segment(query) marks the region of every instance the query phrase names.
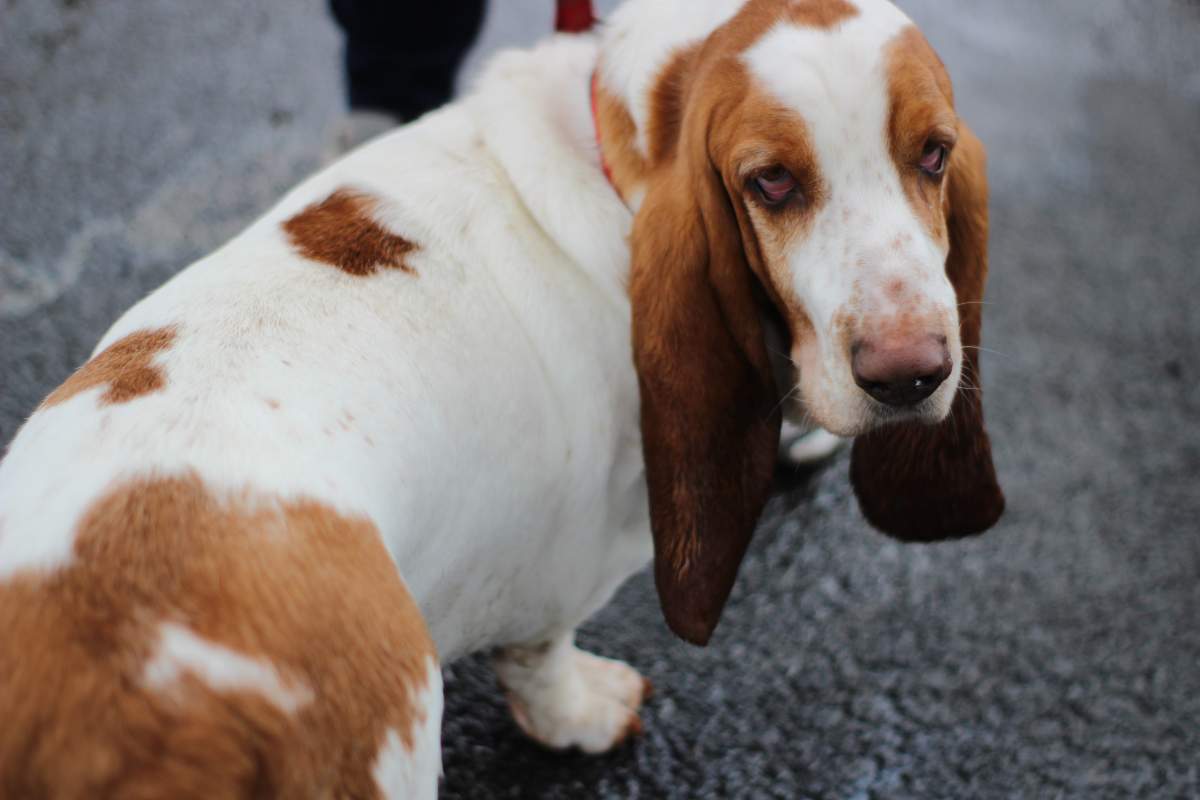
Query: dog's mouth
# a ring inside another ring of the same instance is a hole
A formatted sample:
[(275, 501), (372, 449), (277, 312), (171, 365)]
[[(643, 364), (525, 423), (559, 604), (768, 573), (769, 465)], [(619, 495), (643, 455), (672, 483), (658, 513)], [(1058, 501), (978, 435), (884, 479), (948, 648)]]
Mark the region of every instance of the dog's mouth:
[(889, 405), (868, 397), (866, 401), (869, 409), (865, 429), (860, 433), (866, 433), (877, 428), (899, 423), (916, 422), (927, 425), (939, 424), (949, 413), (949, 408), (943, 406), (931, 396), (913, 405), (901, 407)]

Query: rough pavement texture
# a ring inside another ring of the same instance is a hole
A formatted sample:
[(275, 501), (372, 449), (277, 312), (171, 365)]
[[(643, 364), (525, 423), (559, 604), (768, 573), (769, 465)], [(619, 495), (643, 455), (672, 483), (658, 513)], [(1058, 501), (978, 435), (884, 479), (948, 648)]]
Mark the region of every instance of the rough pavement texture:
[[(482, 657), (448, 669), (444, 797), (811, 797), (815, 798), (1200, 797), (1200, 393), (1200, 262), (1200, 5), (1182, 0), (903, 2), (942, 54), (955, 79), (961, 109), (990, 147), (993, 190), (992, 278), (985, 323), (987, 409), (1010, 509), (998, 530), (974, 542), (903, 548), (866, 529), (849, 496), (844, 456), (814, 475), (783, 475), (722, 625), (708, 650), (673, 642), (659, 619), (648, 575), (637, 576), (580, 636), (585, 645), (639, 666), (658, 687), (645, 712), (646, 736), (606, 758), (545, 753), (523, 739), (510, 720)], [(0, 442), (6, 442), (36, 403), (78, 363), (117, 314), (169, 275), (232, 234), (318, 163), (340, 112), (337, 38), (318, 1), (102, 4), (91, 0), (4, 0), (0, 16)], [(497, 0), (481, 51), (537, 36), (548, 26), (550, 0)]]

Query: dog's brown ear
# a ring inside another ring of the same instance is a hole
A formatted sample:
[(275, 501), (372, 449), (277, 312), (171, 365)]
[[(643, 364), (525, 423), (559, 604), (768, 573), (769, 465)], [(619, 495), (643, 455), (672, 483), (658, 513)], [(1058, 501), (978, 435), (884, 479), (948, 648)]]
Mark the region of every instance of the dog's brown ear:
[(631, 286), (634, 356), (641, 396), (641, 424), (655, 552), (655, 580), (663, 612), (670, 630), (691, 643), (705, 645), (716, 626), (758, 518), (769, 495), (780, 425), (776, 392), (756, 302), (753, 276), (746, 261), (736, 219), (720, 179), (704, 158), (704, 166), (667, 165), (651, 184), (633, 227)]
[(987, 530), (1001, 517), (1005, 502), (995, 474), (990, 444), (983, 422), (981, 381), (978, 364), (983, 296), (987, 274), (988, 213), (985, 151), (978, 139), (964, 126), (947, 176), (946, 211), (950, 248), (945, 268), (957, 294), (963, 357), (962, 378), (948, 418), (934, 426), (907, 423), (885, 427), (856, 438), (852, 451), (851, 480), (865, 518), (883, 532), (905, 541), (930, 541), (967, 536)]

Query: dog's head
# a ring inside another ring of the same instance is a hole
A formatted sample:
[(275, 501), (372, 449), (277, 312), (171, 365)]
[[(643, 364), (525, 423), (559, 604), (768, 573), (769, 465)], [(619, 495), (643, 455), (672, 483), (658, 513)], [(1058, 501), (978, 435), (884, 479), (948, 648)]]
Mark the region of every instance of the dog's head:
[[(981, 415), (977, 354), (986, 266), (987, 206), (983, 148), (955, 113), (950, 81), (940, 61), (911, 22), (885, 0), (717, 0), (689, 5), (692, 40), (656, 30), (637, 2), (616, 16), (603, 48), (598, 110), (603, 146), (619, 189), (637, 206), (632, 241), (631, 293), (635, 360), (641, 389), (643, 435), (656, 553), (656, 582), (669, 626), (685, 639), (702, 644), (712, 633), (771, 485), (783, 399), (795, 400), (811, 420), (835, 433), (855, 437), (851, 478), (868, 521), (899, 538), (927, 541), (976, 533), (995, 523), (1003, 508)], [(799, 385), (777, 387), (763, 335), (768, 319), (785, 326)], [(656, 34), (665, 48), (652, 79), (636, 74), (649, 65)], [(652, 7), (661, 17), (670, 1)]]

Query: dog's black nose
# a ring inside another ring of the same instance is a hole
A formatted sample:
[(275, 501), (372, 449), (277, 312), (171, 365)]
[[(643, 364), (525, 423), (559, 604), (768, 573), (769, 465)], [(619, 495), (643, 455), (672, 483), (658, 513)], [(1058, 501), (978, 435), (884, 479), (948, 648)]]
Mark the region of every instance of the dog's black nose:
[(946, 346), (945, 337), (930, 335), (907, 341), (888, 340), (877, 342), (867, 339), (857, 342), (852, 348), (852, 370), (857, 385), (879, 402), (897, 408), (913, 406), (930, 396), (952, 372), (953, 364)]

